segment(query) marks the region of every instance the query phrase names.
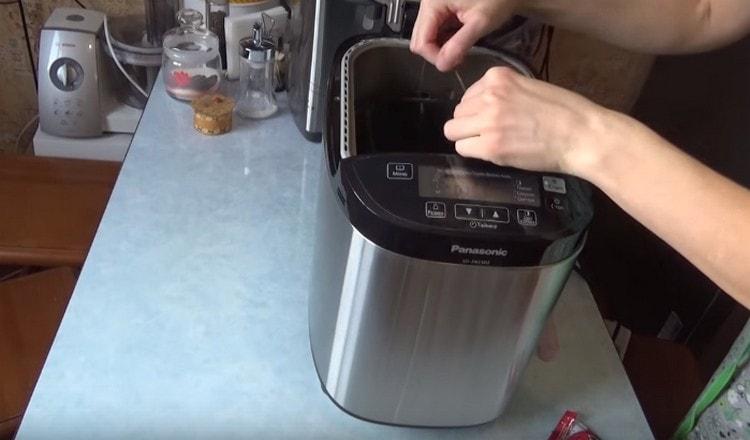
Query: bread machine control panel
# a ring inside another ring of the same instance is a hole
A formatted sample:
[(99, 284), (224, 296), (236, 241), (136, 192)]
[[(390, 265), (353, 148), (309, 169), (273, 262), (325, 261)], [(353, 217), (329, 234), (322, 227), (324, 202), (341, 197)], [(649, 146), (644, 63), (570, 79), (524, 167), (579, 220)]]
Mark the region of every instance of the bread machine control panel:
[(362, 184), (377, 203), (390, 213), (411, 223), (417, 223), (431, 227), (488, 233), (507, 233), (511, 232), (542, 235), (567, 228), (575, 215), (571, 205), (571, 192), (579, 191), (578, 187), (570, 188), (570, 178), (562, 175), (530, 172), (509, 168), (501, 168), (485, 162), (465, 159), (450, 155), (422, 155), (411, 160), (405, 155), (374, 155), (367, 158), (361, 158), (355, 167)]

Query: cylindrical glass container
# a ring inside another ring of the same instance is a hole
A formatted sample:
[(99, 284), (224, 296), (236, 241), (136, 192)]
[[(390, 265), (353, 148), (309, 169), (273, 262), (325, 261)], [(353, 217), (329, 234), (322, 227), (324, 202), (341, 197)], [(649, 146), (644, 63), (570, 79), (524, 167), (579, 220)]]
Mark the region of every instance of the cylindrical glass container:
[(269, 40), (263, 38), (261, 28), (256, 23), (251, 37), (240, 40), (240, 53), (241, 57), (240, 68), (240, 93), (236, 108), (238, 113), (244, 117), (256, 119), (266, 118), (274, 114), (278, 109), (274, 91), (276, 74), (275, 63), (276, 51), (273, 43)]
[(185, 9), (178, 12), (178, 20), (180, 26), (169, 31), (164, 35), (162, 72), (167, 92), (176, 99), (191, 101), (207, 93), (212, 93), (218, 89), (221, 79), (221, 59), (219, 49), (219, 40), (216, 35), (202, 27), (203, 16), (200, 12), (190, 9)]

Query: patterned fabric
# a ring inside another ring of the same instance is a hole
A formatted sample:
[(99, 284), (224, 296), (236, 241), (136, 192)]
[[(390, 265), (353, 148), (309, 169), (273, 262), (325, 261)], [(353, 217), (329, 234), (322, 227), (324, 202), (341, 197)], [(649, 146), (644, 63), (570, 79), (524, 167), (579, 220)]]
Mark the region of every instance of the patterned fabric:
[[(699, 440), (734, 439), (750, 440), (750, 363), (745, 363), (739, 369), (731, 383), (709, 407), (700, 416), (695, 427), (688, 436), (688, 440)], [(750, 322), (745, 326), (724, 360), (717, 370), (719, 372), (736, 361), (745, 352), (750, 341)], [(707, 387), (707, 389), (716, 378), (716, 372)]]

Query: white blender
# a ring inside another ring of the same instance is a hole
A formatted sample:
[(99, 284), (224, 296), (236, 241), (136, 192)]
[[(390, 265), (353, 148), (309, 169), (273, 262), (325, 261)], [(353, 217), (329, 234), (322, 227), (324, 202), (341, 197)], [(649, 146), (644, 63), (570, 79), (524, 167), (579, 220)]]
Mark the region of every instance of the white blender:
[[(122, 161), (130, 144), (161, 62), (161, 34), (154, 32), (154, 17), (147, 16), (147, 23), (129, 16), (109, 21), (102, 12), (79, 8), (56, 8), (47, 20), (41, 32), (38, 72), (39, 126), (33, 139), (35, 155), (99, 160)], [(160, 16), (173, 17), (172, 7)], [(172, 27), (174, 22), (164, 22), (160, 28)]]

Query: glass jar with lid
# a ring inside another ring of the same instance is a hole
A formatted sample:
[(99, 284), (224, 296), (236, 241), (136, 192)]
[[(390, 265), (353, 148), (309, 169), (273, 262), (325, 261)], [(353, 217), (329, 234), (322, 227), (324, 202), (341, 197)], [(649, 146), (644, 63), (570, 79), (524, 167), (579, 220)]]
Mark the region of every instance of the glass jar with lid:
[(207, 93), (212, 93), (218, 89), (221, 81), (221, 63), (219, 37), (202, 27), (203, 17), (199, 11), (188, 9), (183, 9), (177, 15), (177, 19), (180, 26), (169, 31), (163, 37), (163, 59), (162, 74), (168, 94), (177, 99), (191, 101)]

